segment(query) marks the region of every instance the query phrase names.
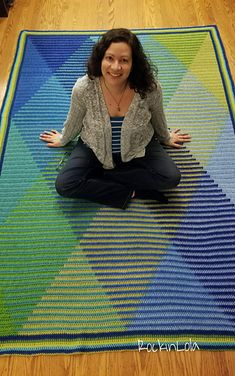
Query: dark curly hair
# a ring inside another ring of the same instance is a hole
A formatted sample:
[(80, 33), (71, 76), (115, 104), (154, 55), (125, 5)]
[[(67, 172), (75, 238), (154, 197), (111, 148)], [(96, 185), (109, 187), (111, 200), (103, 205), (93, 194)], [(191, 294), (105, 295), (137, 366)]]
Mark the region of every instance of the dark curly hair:
[(94, 77), (98, 77), (102, 76), (101, 67), (101, 63), (106, 51), (112, 43), (123, 42), (127, 43), (131, 47), (132, 53), (132, 67), (131, 72), (129, 76), (129, 81), (130, 87), (140, 94), (142, 98), (146, 96), (146, 93), (152, 91), (156, 86), (156, 82), (155, 78), (154, 73), (157, 74), (157, 69), (150, 61), (147, 57), (139, 40), (136, 35), (129, 30), (124, 28), (115, 28), (117, 29), (112, 29), (103, 34), (98, 41), (93, 47), (91, 55), (87, 63), (87, 74), (90, 79), (94, 79)]

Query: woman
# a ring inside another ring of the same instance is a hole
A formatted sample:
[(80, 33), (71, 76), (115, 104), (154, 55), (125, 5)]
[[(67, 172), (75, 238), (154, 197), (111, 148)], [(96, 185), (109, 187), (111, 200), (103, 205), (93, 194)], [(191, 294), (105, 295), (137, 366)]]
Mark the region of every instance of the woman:
[(86, 199), (119, 208), (125, 209), (130, 199), (135, 197), (150, 198), (163, 202), (168, 201), (161, 191), (174, 187), (180, 182), (180, 172), (161, 144), (177, 148), (182, 147), (182, 143), (190, 141), (190, 135), (182, 134), (178, 130), (169, 132), (167, 126), (162, 103), (162, 92), (159, 82), (155, 80), (153, 71), (150, 64), (136, 35), (126, 29), (112, 29), (103, 35), (94, 46), (87, 67), (87, 75), (77, 80), (72, 92), (70, 109), (61, 134), (57, 130), (47, 131), (40, 135), (40, 139), (46, 142), (49, 147), (62, 147), (79, 135), (79, 139), (67, 163), (58, 176), (56, 182), (56, 188), (59, 194), (66, 197)]

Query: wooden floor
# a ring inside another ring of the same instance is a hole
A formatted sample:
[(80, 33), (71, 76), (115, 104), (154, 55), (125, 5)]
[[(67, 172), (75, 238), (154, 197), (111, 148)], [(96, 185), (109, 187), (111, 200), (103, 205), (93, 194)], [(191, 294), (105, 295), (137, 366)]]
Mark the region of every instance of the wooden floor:
[[(115, 27), (142, 28), (152, 28), (209, 25), (216, 24), (219, 29), (225, 48), (233, 79), (235, 79), (235, 0), (229, 0), (76, 0), (15, 0), (14, 5), (7, 18), (0, 18), (0, 105), (3, 99), (15, 51), (18, 34), (22, 29), (47, 30), (62, 30), (107, 29)], [(221, 375), (226, 376), (235, 375), (235, 352), (207, 352), (203, 351), (191, 352), (165, 352), (151, 353), (135, 351), (131, 352), (122, 352), (67, 356), (12, 357), (0, 357), (0, 376), (53, 376), (73, 376), (82, 375), (97, 376), (102, 375), (123, 376), (135, 376), (140, 375), (145, 376), (164, 375), (199, 376), (210, 375), (217, 376)]]

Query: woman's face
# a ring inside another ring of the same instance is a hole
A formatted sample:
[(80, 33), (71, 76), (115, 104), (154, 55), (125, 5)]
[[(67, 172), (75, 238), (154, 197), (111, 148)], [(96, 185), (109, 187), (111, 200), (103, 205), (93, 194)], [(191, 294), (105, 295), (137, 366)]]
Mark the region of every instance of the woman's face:
[(127, 43), (123, 42), (117, 42), (115, 43), (111, 43), (109, 47), (106, 51), (102, 60), (101, 65), (101, 69), (102, 75), (106, 83), (110, 85), (121, 86), (127, 82), (132, 66), (132, 52), (131, 48)]

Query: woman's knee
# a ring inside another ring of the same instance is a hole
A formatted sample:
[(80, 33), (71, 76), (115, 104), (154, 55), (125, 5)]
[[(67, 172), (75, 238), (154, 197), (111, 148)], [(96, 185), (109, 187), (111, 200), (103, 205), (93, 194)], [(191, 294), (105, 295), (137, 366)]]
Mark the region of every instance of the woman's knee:
[(82, 178), (79, 180), (74, 179), (69, 181), (64, 180), (62, 176), (59, 175), (56, 180), (55, 185), (56, 190), (58, 194), (64, 197), (71, 198), (83, 198), (86, 193), (86, 179)]
[(181, 174), (178, 168), (176, 168), (172, 171), (171, 171), (167, 178), (167, 183), (166, 181), (167, 187), (168, 188), (173, 188), (177, 186), (180, 182), (181, 178)]
[(66, 197), (69, 190), (68, 185), (62, 174), (59, 174), (56, 179), (55, 183), (55, 187), (57, 192), (59, 195), (64, 196)]
[(77, 197), (83, 189), (84, 184), (84, 180), (86, 180), (92, 172), (94, 168), (93, 165), (89, 159), (84, 157), (80, 154), (81, 149), (76, 149), (66, 165), (63, 169), (58, 175), (55, 182), (55, 186), (56, 190), (61, 196), (68, 197)]

